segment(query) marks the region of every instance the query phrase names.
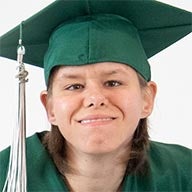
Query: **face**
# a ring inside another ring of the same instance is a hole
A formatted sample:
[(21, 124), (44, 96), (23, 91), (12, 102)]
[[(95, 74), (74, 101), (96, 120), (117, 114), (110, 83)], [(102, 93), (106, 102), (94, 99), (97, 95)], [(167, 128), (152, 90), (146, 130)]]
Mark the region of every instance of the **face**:
[(150, 88), (154, 84), (148, 85), (150, 91), (147, 91), (141, 88), (139, 83), (137, 74), (133, 69), (126, 65), (117, 63), (110, 63), (100, 63), (82, 66), (65, 66), (60, 68), (56, 73), (53, 79), (53, 86), (51, 95), (48, 96), (44, 90), (41, 95), (41, 99), (46, 109), (50, 123), (58, 126), (60, 131), (67, 142), (69, 146), (82, 153), (93, 154), (100, 154), (113, 152), (121, 150), (129, 145), (140, 119), (146, 117), (150, 114), (152, 109), (155, 90)]

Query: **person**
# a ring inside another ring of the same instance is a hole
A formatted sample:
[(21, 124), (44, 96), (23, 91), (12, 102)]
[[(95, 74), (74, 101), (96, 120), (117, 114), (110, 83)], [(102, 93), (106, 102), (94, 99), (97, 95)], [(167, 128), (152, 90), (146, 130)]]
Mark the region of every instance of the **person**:
[[(27, 191), (71, 191), (77, 192), (147, 191), (192, 191), (192, 150), (181, 146), (157, 142), (149, 140), (147, 119), (152, 112), (157, 89), (157, 85), (151, 79), (151, 73), (148, 58), (157, 53), (192, 31), (191, 13), (156, 1), (104, 1), (56, 1), (23, 23), (23, 41), (27, 51), (23, 61), (44, 68), (47, 90), (41, 92), (41, 101), (46, 111), (48, 119), (51, 125), (51, 130), (35, 134), (27, 139)], [(18, 26), (0, 38), (1, 49), (0, 56), (15, 59), (15, 49), (18, 40), (19, 28)], [(2, 191), (5, 181), (8, 167), (9, 147), (0, 153), (0, 167), (1, 173), (0, 188)]]

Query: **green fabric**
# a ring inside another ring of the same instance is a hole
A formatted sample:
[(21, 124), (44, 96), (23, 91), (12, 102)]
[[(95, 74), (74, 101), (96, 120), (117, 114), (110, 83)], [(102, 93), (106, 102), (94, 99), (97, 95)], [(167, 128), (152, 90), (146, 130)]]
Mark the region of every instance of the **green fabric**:
[(112, 62), (117, 62), (127, 64), (134, 68), (138, 72), (148, 81), (150, 80), (150, 68), (144, 51), (138, 33), (137, 29), (126, 19), (117, 15), (107, 14), (96, 14), (98, 15), (87, 16), (81, 17), (72, 21), (65, 23), (56, 30), (51, 37), (49, 44), (49, 48), (46, 55), (44, 61), (45, 77), (46, 83), (48, 80), (49, 74), (51, 70), (54, 66), (61, 65), (81, 65), (88, 64), (111, 61)]
[[(172, 44), (192, 31), (192, 14), (189, 12), (152, 0), (80, 0), (76, 1), (67, 0), (63, 1), (56, 1), (35, 15), (23, 22), (23, 43), (26, 49), (26, 53), (24, 59), (26, 63), (46, 68), (47, 60), (44, 67), (43, 64), (44, 56), (48, 48), (49, 39), (54, 30), (61, 24), (82, 16), (90, 16), (100, 14), (109, 14), (118, 15), (127, 19), (136, 27), (144, 50), (136, 49), (133, 55), (131, 50), (132, 46), (132, 41), (125, 42), (125, 38), (122, 42), (118, 42), (118, 40), (122, 40), (118, 35), (115, 36), (114, 31), (111, 37), (116, 36), (113, 40), (110, 39), (103, 42), (108, 44), (102, 44), (100, 40), (99, 47), (94, 45), (98, 39), (98, 37), (94, 39), (92, 34), (90, 37), (84, 28), (79, 35), (83, 37), (81, 46), (79, 38), (76, 45), (74, 41), (68, 48), (70, 48), (68, 51), (66, 46), (64, 50), (60, 50), (60, 53), (72, 55), (73, 60), (66, 60), (69, 62), (73, 62), (75, 57), (80, 59), (72, 63), (66, 63), (72, 65), (78, 65), (83, 63), (81, 62), (97, 62), (103, 59), (102, 55), (107, 51), (109, 53), (110, 46), (113, 42), (119, 44), (114, 51), (114, 44), (113, 47), (114, 54), (109, 57), (110, 53), (106, 58), (109, 61), (113, 61), (116, 55), (115, 61), (122, 62), (129, 63), (137, 69), (143, 69), (144, 65), (147, 68), (141, 73), (148, 81), (150, 77), (148, 66), (140, 62), (143, 66), (138, 66), (138, 62), (143, 60), (145, 56), (140, 52), (145, 52), (147, 58), (149, 58)], [(19, 33), (19, 25), (1, 37), (0, 38), (0, 56), (16, 60), (16, 48), (18, 43)], [(93, 53), (98, 53), (98, 48), (100, 51), (93, 60), (82, 60), (83, 57), (88, 58), (94, 58), (88, 54)], [(88, 46), (91, 51), (81, 53), (80, 47), (85, 50)], [(124, 54), (127, 50), (127, 55), (126, 62), (124, 60)], [(78, 50), (74, 53), (74, 44)], [(99, 36), (99, 39), (103, 41), (104, 37)], [(93, 45), (90, 45), (90, 40), (93, 41)], [(50, 66), (48, 72), (45, 73), (49, 75)], [(72, 38), (70, 34), (66, 36)], [(70, 43), (70, 38), (66, 40)], [(65, 55), (65, 58), (69, 55)], [(136, 56), (138, 58), (132, 58)]]
[[(67, 191), (67, 189), (62, 179), (56, 169), (51, 159), (41, 143), (39, 138), (37, 134), (36, 134), (27, 139), (27, 190), (28, 192), (32, 191), (36, 192), (59, 191)], [(7, 167), (9, 160), (8, 154), (9, 152), (9, 148), (1, 153), (0, 154), (0, 191), (2, 191), (3, 186), (5, 179)]]
[[(164, 144), (156, 142), (151, 142), (149, 151), (148, 156), (150, 164), (150, 169), (148, 175), (141, 176), (133, 175), (126, 176), (124, 179), (123, 188), (123, 192), (150, 192), (154, 191), (159, 192), (192, 192), (192, 150), (176, 145)], [(47, 152), (42, 145), (37, 133), (27, 139), (27, 161), (28, 183), (28, 192), (35, 191), (33, 192), (64, 191), (68, 191), (66, 184), (64, 183)], [(9, 148), (0, 153), (0, 191), (2, 191), (3, 185), (5, 180), (9, 153)]]

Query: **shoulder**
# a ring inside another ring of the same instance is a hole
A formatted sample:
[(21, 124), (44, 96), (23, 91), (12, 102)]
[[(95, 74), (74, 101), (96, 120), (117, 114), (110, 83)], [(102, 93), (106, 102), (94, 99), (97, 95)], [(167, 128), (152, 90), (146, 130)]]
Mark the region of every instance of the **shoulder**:
[(153, 165), (155, 165), (155, 162), (158, 162), (158, 167), (162, 167), (171, 168), (176, 167), (181, 170), (186, 171), (190, 170), (188, 169), (191, 168), (192, 168), (192, 150), (183, 146), (174, 144), (169, 144), (152, 141), (150, 143), (149, 154), (150, 160)]
[[(66, 186), (63, 180), (54, 164), (51, 157), (46, 149), (42, 143), (41, 140), (42, 136), (47, 132), (42, 132), (40, 133), (36, 133), (33, 135), (27, 138), (26, 143), (26, 147), (27, 151), (26, 152), (27, 174), (27, 185), (28, 191), (68, 191)], [(5, 181), (8, 167), (9, 159), (9, 153), (10, 149), (8, 148), (6, 149), (0, 153), (0, 168), (1, 172), (0, 183), (0, 191), (2, 191)]]
[(168, 162), (173, 161), (181, 162), (192, 163), (192, 150), (186, 147), (180, 145), (174, 144), (170, 144), (153, 141), (150, 141), (150, 144), (149, 153), (151, 157), (157, 159), (161, 161)]
[(157, 178), (162, 178), (158, 180), (160, 181), (164, 181), (162, 183), (164, 184), (177, 186), (186, 189), (184, 188), (190, 189), (192, 186), (192, 171), (191, 173), (192, 167), (192, 150), (183, 146), (178, 145), (174, 144), (168, 144), (157, 142), (151, 141), (150, 143), (149, 154), (149, 162), (152, 175)]
[[(26, 141), (27, 155), (30, 157), (33, 153), (37, 153), (37, 157), (39, 153), (40, 152), (45, 151), (44, 147), (41, 142), (41, 137), (47, 132), (42, 132), (40, 133), (35, 133), (27, 138), (26, 137)], [(2, 162), (5, 165), (9, 159), (10, 151), (10, 146), (8, 147), (2, 151), (0, 153), (0, 162), (1, 162), (0, 166), (2, 166)]]
[[(42, 144), (41, 145), (40, 135), (44, 133), (36, 133), (33, 135), (27, 138), (26, 141), (27, 149), (30, 149), (28, 150), (27, 151), (27, 158), (29, 159), (33, 159), (35, 163), (36, 161), (36, 160), (41, 157), (44, 150), (45, 150)], [(0, 168), (1, 172), (0, 187), (0, 192), (4, 184), (7, 173), (8, 168), (9, 164), (10, 148), (11, 147), (7, 147), (7, 148), (0, 152)], [(29, 166), (27, 167), (31, 167), (31, 163), (27, 165)]]
[(192, 188), (192, 150), (182, 146), (151, 141), (150, 142), (149, 149), (147, 155), (149, 168), (148, 171), (143, 174), (137, 174), (137, 173), (127, 176), (124, 181), (124, 191), (154, 191), (163, 192), (167, 191), (171, 192), (182, 191), (189, 192)]

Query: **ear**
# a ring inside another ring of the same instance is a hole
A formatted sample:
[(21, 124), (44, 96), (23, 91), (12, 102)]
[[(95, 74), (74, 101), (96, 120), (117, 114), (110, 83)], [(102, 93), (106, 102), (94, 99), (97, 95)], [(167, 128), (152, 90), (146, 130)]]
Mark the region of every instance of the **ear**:
[(53, 106), (51, 96), (48, 96), (48, 92), (46, 91), (42, 91), (40, 95), (40, 98), (41, 102), (43, 105), (46, 111), (48, 119), (51, 124), (56, 125), (55, 122), (56, 122), (56, 118), (55, 118)]
[(155, 98), (157, 91), (157, 86), (153, 81), (149, 81), (151, 82), (148, 82), (146, 87), (143, 88), (143, 103), (142, 114), (142, 118), (145, 118), (149, 116), (152, 112), (154, 104)]

